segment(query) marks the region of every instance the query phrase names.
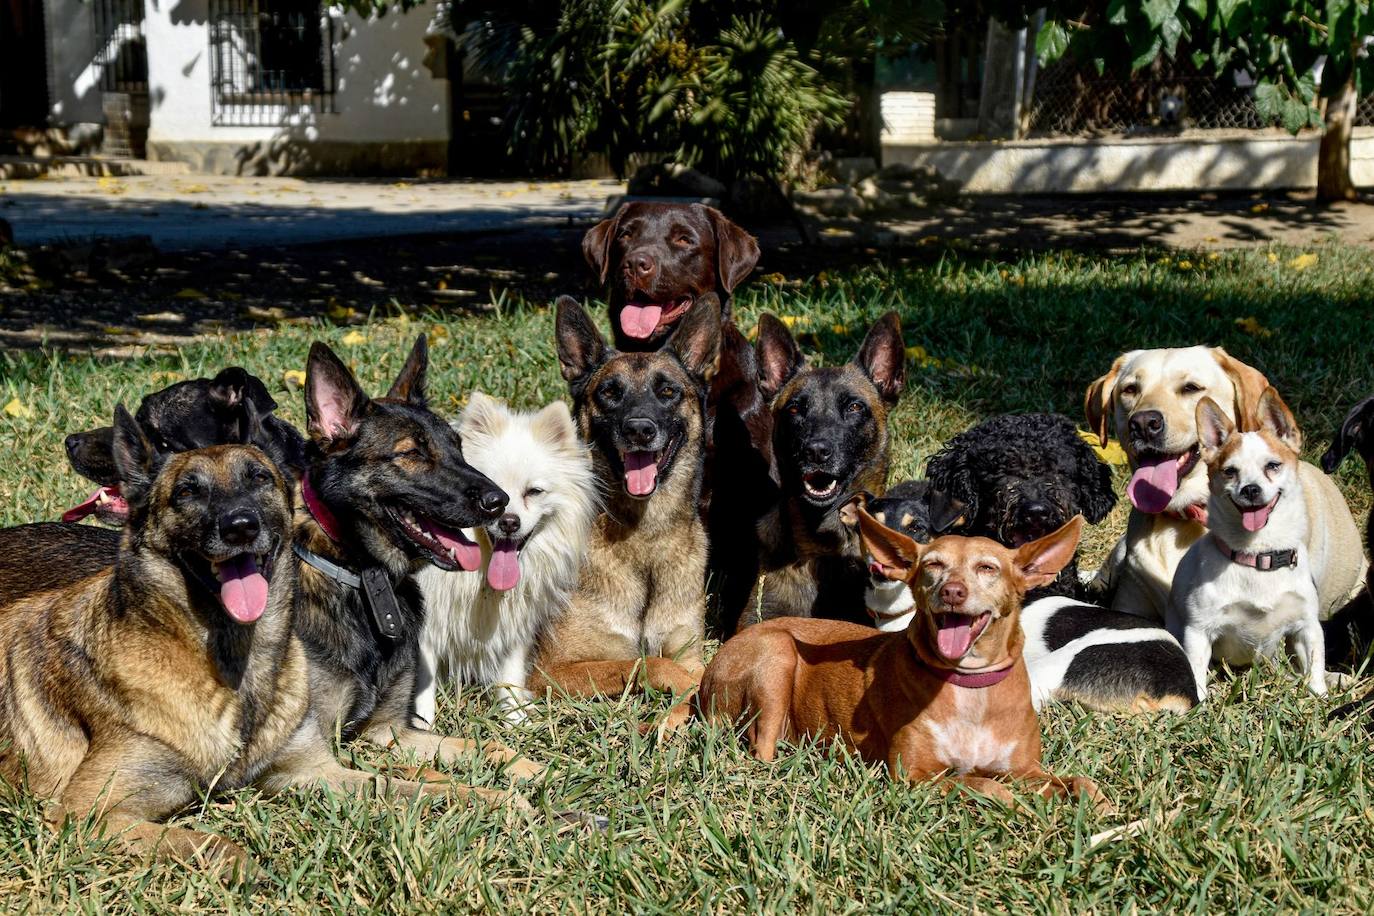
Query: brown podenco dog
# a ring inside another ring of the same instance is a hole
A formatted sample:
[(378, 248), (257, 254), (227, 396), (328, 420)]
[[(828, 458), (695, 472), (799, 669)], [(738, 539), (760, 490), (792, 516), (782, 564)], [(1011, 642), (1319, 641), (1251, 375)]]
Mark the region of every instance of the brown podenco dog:
[(755, 759), (773, 761), (778, 741), (813, 736), (826, 740), (838, 737), (865, 760), (884, 763), (894, 777), (925, 781), (948, 774), (950, 781), (1010, 803), (1012, 794), (997, 778), (1008, 776), (1028, 782), (1039, 795), (1082, 793), (1101, 808), (1106, 804), (1093, 782), (1082, 777), (1058, 778), (1041, 768), (1041, 737), (1022, 656), (1021, 603), (1026, 590), (1050, 582), (1073, 557), (1084, 521), (1079, 515), (1051, 534), (1013, 550), (988, 539), (945, 536), (924, 546), (876, 521), (861, 508), (851, 505), (866, 549), (886, 576), (909, 583), (918, 610), (904, 633), (884, 633), (850, 623), (822, 619), (778, 618), (749, 628), (723, 645), (704, 674), (699, 706), (714, 721), (739, 722), (752, 715), (746, 734)]

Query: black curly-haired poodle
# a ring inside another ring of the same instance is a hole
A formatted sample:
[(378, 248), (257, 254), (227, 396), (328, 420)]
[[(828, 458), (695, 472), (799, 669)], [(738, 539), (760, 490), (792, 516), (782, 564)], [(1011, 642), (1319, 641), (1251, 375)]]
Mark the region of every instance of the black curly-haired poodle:
[[(1080, 513), (1090, 524), (1103, 520), (1116, 503), (1110, 467), (1099, 459), (1090, 445), (1081, 438), (1071, 420), (1059, 414), (1025, 414), (994, 416), (950, 440), (927, 464), (927, 476), (932, 486), (966, 505), (965, 521), (956, 533), (988, 537), (1013, 548), (1054, 531)], [(1027, 599), (1056, 595), (1083, 597), (1075, 560), (1066, 567), (1054, 583), (1034, 591)]]

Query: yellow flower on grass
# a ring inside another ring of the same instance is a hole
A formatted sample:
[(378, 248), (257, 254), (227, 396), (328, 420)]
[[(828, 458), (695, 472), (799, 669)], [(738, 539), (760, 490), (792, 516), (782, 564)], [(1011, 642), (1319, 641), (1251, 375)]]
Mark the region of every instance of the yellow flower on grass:
[(1190, 260), (1185, 259), (1179, 261), (1178, 265), (1180, 269), (1185, 270), (1191, 269), (1192, 265)]
[(327, 302), (327, 314), (330, 319), (337, 322), (345, 322), (357, 317), (358, 313), (352, 307), (346, 306), (341, 303), (335, 297), (331, 297)]
[(786, 282), (786, 277), (781, 273), (777, 272), (773, 272), (760, 277), (761, 281), (772, 285), (781, 285)]
[(9, 416), (17, 418), (32, 418), (34, 415), (34, 411), (17, 397), (10, 400), (3, 408), (5, 413)]
[(166, 386), (180, 381), (184, 378), (181, 373), (172, 371), (158, 371), (153, 373), (148, 377), (151, 384), (159, 386)]
[(1221, 256), (1220, 253), (1213, 251), (1208, 254), (1208, 259), (1212, 261), (1219, 260)]
[(341, 343), (345, 346), (356, 346), (366, 343), (368, 339), (367, 335), (355, 330), (350, 332), (342, 338)]
[(1289, 262), (1289, 265), (1292, 269), (1301, 271), (1316, 264), (1318, 259), (1316, 254), (1310, 253), (1304, 253), (1296, 257)]
[(810, 320), (808, 316), (788, 315), (781, 315), (780, 319), (789, 329), (802, 328), (807, 328), (810, 324)]
[(1251, 336), (1263, 338), (1267, 338), (1272, 336), (1274, 332), (1270, 329), (1264, 326), (1253, 315), (1241, 318), (1237, 318), (1234, 323), (1241, 331)]
[(288, 388), (303, 388), (305, 384), (306, 378), (305, 372), (301, 370), (286, 370), (283, 374), (283, 379), (284, 385)]
[(941, 368), (945, 366), (945, 361), (937, 357), (931, 356), (923, 346), (918, 345), (905, 348), (905, 354), (908, 360), (923, 368)]
[(849, 329), (847, 325), (840, 323), (836, 323), (832, 325), (832, 331), (837, 335), (845, 335), (849, 333)]
[(1270, 264), (1277, 263), (1279, 259), (1277, 254), (1271, 251), (1267, 253), (1267, 259)]

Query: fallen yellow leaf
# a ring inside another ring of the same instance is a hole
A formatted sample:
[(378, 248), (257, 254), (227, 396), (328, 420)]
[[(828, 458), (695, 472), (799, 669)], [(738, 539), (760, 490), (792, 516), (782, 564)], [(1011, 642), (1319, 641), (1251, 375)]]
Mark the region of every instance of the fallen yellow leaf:
[(765, 275), (760, 278), (763, 282), (775, 285), (782, 285), (786, 280), (785, 276), (777, 272), (776, 272)]
[(398, 189), (406, 189), (412, 187), (412, 183), (405, 181), (395, 181), (392, 186)]
[(1310, 253), (1304, 253), (1296, 257), (1289, 262), (1289, 266), (1294, 269), (1300, 271), (1312, 266), (1316, 263), (1318, 259), (1316, 254)]
[(367, 342), (368, 339), (366, 335), (358, 331), (350, 331), (341, 341), (344, 346), (356, 346)]
[(1185, 259), (1178, 262), (1178, 267), (1183, 270), (1187, 270), (1191, 268), (1192, 264), (1190, 260)]
[(1257, 203), (1250, 208), (1250, 212), (1257, 214), (1261, 214), (1267, 212), (1269, 209), (1269, 203)]
[(832, 324), (832, 332), (838, 335), (844, 335), (849, 333), (849, 329), (845, 324), (839, 323)]
[(342, 305), (336, 298), (332, 297), (327, 301), (328, 308), (327, 313), (329, 318), (337, 322), (342, 322), (350, 320), (356, 317), (358, 313), (351, 307)]
[(283, 381), (287, 388), (303, 388), (305, 384), (306, 378), (305, 372), (301, 370), (286, 370), (283, 374)]
[(1267, 252), (1267, 259), (1269, 263), (1277, 263), (1279, 259), (1276, 253), (1272, 252)]
[(6, 404), (3, 409), (6, 414), (12, 417), (21, 418), (31, 418), (34, 414), (32, 409), (21, 401), (17, 396)]
[(779, 318), (789, 329), (798, 328), (804, 328), (810, 325), (810, 321), (807, 316), (783, 315)]
[(1266, 338), (1271, 337), (1274, 332), (1270, 329), (1264, 326), (1253, 316), (1248, 316), (1241, 318), (1237, 318), (1234, 323), (1241, 331), (1251, 336)]
[(207, 298), (205, 293), (197, 289), (188, 287), (180, 290), (174, 294), (173, 298), (184, 299), (203, 299)]

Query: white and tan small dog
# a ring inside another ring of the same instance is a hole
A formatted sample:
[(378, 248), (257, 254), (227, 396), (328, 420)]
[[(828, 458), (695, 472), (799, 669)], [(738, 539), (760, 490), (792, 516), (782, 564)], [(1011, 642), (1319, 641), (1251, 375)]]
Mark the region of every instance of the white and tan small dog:
[(1256, 408), (1257, 432), (1239, 432), (1230, 418), (1212, 398), (1202, 397), (1195, 411), (1200, 451), (1208, 473), (1208, 535), (1195, 542), (1178, 565), (1169, 600), (1165, 624), (1183, 646), (1197, 682), (1199, 698), (1205, 698), (1208, 664), (1212, 659), (1243, 667), (1287, 649), (1315, 695), (1325, 695), (1327, 688), (1318, 588), (1311, 560), (1309, 512), (1305, 500), (1299, 453), (1301, 437), (1292, 414), (1271, 386), (1263, 391)]
[(431, 566), (418, 575), (427, 614), (421, 641), (415, 710), (418, 727), (429, 727), (434, 721), (438, 680), (442, 679), (467, 686), (494, 686), (498, 703), (509, 719), (519, 721), (529, 697), (525, 690), (533, 650), (540, 634), (567, 606), (585, 556), (589, 530), (599, 510), (600, 501), (588, 450), (578, 437), (567, 405), (559, 400), (534, 413), (517, 413), (481, 392), (474, 392), (457, 425), (466, 460), (506, 491), (510, 499), (505, 513), (482, 528), (465, 532), (481, 546), (482, 562), (478, 572), (447, 572)]

